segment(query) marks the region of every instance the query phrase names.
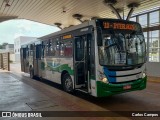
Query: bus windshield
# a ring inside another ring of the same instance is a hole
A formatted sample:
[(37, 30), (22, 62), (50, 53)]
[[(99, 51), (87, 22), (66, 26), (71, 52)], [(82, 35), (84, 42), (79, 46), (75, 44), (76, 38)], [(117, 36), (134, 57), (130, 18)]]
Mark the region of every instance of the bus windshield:
[(98, 47), (99, 51), (99, 60), (101, 65), (116, 66), (127, 66), (141, 64), (145, 62), (145, 56), (146, 54), (144, 37), (142, 33), (134, 32), (127, 33), (119, 31), (119, 32), (110, 33), (102, 32), (102, 39), (103, 45)]

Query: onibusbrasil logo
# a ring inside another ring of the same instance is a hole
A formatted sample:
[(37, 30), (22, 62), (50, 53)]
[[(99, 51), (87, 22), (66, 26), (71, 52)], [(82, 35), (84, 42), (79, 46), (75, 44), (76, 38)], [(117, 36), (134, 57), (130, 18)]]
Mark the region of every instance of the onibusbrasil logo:
[(42, 114), (38, 112), (2, 112), (2, 117), (18, 117), (22, 118), (25, 117), (42, 117)]

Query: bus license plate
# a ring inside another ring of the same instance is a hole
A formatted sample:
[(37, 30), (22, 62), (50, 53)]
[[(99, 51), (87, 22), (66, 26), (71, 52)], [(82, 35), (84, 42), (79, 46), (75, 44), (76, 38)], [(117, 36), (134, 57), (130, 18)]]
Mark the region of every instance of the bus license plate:
[(127, 86), (123, 86), (123, 88), (124, 90), (129, 89), (131, 89), (131, 85), (125, 85)]

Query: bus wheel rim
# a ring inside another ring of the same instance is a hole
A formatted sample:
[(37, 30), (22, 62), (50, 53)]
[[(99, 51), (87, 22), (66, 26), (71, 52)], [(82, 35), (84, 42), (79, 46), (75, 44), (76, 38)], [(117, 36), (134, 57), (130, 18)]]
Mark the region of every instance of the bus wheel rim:
[(71, 79), (67, 78), (65, 82), (66, 89), (67, 91), (71, 91), (72, 89), (72, 83)]

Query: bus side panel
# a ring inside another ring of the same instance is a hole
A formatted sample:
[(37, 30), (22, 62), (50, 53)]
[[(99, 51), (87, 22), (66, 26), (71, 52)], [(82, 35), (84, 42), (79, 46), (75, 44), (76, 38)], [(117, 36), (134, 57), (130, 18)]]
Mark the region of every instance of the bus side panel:
[(59, 68), (60, 66), (58, 60), (60, 58), (54, 58), (50, 57), (50, 59), (48, 56), (47, 58), (43, 58), (41, 62), (40, 68), (41, 70), (40, 69), (41, 73), (43, 79), (44, 78), (51, 81), (61, 84), (61, 73), (59, 72)]
[(38, 76), (38, 65), (37, 61), (39, 61), (35, 58), (34, 57), (33, 63), (34, 71), (34, 75), (37, 76)]
[(67, 71), (71, 77), (72, 79), (72, 83), (75, 84), (74, 81), (74, 76), (73, 63), (73, 57), (69, 58), (71, 57), (66, 58), (68, 57), (64, 58), (60, 58), (59, 61), (59, 65), (60, 65), (58, 69), (58, 70), (61, 74), (63, 71)]
[(41, 60), (39, 59), (34, 59), (33, 63), (34, 67), (34, 75), (38, 77), (42, 77), (41, 72)]
[(38, 60), (38, 70), (37, 75), (38, 77), (42, 77), (41, 68), (41, 64), (42, 60)]

